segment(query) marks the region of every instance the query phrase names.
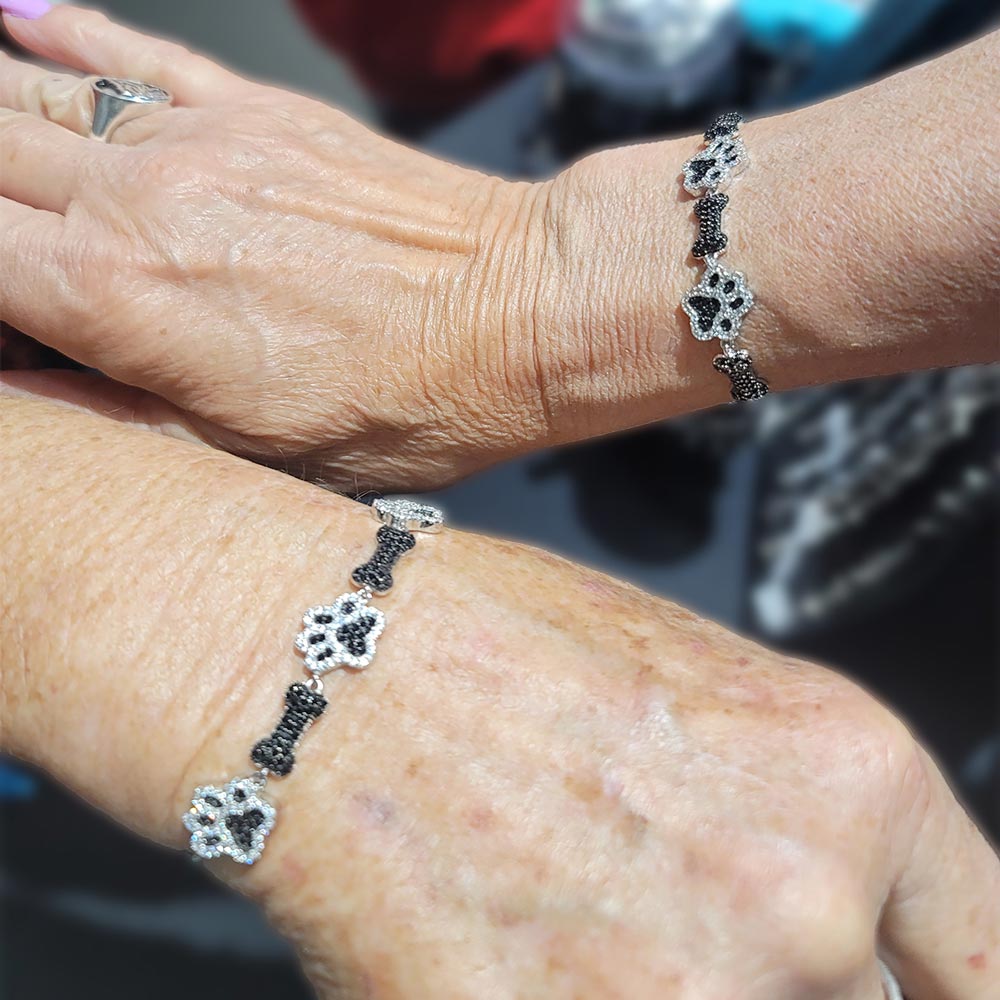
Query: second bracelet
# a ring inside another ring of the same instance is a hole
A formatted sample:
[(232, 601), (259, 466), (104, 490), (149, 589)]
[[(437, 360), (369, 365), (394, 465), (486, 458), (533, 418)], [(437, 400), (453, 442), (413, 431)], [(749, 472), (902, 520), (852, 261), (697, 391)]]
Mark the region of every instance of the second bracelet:
[(729, 240), (722, 228), (722, 214), (730, 199), (720, 189), (747, 164), (747, 153), (738, 131), (743, 118), (737, 113), (731, 112), (717, 118), (704, 134), (705, 147), (683, 165), (683, 186), (688, 193), (699, 196), (693, 210), (698, 222), (698, 235), (690, 253), (704, 263), (704, 271), (698, 283), (683, 296), (682, 307), (689, 319), (694, 337), (701, 341), (718, 340), (723, 351), (712, 360), (715, 369), (729, 378), (732, 398), (738, 402), (762, 398), (768, 391), (767, 383), (758, 374), (748, 351), (737, 346), (743, 320), (753, 305), (753, 295), (743, 275), (722, 265), (718, 258), (726, 249)]
[(222, 783), (196, 787), (189, 808), (181, 820), (190, 835), (189, 846), (194, 855), (207, 860), (227, 856), (239, 864), (251, 865), (259, 859), (276, 820), (276, 808), (263, 794), (269, 779), (286, 777), (296, 764), (296, 747), (308, 728), (328, 708), (321, 676), (336, 668), (364, 669), (375, 657), (376, 641), (385, 627), (385, 614), (369, 602), (389, 591), (393, 584), (393, 568), (398, 559), (416, 546), (415, 532), (436, 531), (444, 520), (439, 509), (403, 499), (375, 499), (371, 510), (381, 523), (376, 535), (376, 549), (368, 561), (353, 570), (350, 581), (359, 589), (337, 596), (331, 603), (310, 608), (303, 617), (303, 628), (295, 638), (295, 646), (303, 657), (308, 679), (294, 683), (285, 691), (284, 710), (272, 733), (254, 744), (248, 757), (257, 770)]

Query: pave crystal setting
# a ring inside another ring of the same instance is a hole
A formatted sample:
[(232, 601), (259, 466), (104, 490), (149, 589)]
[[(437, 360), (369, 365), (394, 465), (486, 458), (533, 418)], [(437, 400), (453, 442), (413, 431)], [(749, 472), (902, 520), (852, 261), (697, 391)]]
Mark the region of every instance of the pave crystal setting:
[(376, 518), (387, 525), (409, 531), (433, 532), (438, 530), (443, 522), (444, 516), (441, 510), (430, 505), (403, 498), (376, 498), (371, 505)]
[(683, 298), (682, 307), (690, 319), (692, 332), (697, 340), (706, 341), (716, 338), (724, 342), (732, 342), (739, 334), (742, 320), (753, 304), (753, 296), (742, 274), (731, 271), (714, 261), (710, 262), (700, 281)]
[(727, 134), (711, 140), (708, 146), (683, 164), (683, 186), (688, 193), (696, 196), (717, 190), (725, 185), (747, 165), (748, 157), (743, 141), (737, 135)]
[(342, 594), (332, 604), (310, 608), (303, 618), (304, 629), (296, 636), (295, 647), (305, 655), (305, 667), (315, 675), (321, 675), (341, 665), (359, 669), (369, 665), (375, 654), (375, 643), (385, 627), (385, 616), (381, 611), (368, 605), (369, 596), (364, 591)]
[(698, 221), (698, 235), (691, 251), (693, 257), (702, 260), (705, 268), (698, 283), (682, 297), (682, 308), (689, 319), (693, 336), (700, 341), (719, 340), (723, 350), (713, 361), (714, 369), (729, 378), (731, 399), (740, 402), (759, 399), (768, 393), (768, 383), (756, 372), (750, 353), (735, 346), (744, 318), (754, 304), (753, 295), (743, 275), (727, 269), (717, 259), (728, 247), (728, 237), (722, 227), (722, 215), (729, 202), (729, 197), (718, 189), (747, 164), (746, 150), (739, 132), (743, 119), (738, 112), (728, 112), (717, 117), (704, 133), (705, 147), (683, 164), (683, 188), (698, 199), (694, 206), (694, 214)]
[(210, 785), (197, 788), (192, 798), (191, 807), (183, 816), (183, 824), (190, 833), (190, 850), (199, 857), (208, 860), (227, 855), (239, 864), (251, 865), (261, 856), (265, 841), (273, 828), (276, 814), (273, 806), (259, 795), (264, 779), (256, 777), (230, 779), (223, 787)]

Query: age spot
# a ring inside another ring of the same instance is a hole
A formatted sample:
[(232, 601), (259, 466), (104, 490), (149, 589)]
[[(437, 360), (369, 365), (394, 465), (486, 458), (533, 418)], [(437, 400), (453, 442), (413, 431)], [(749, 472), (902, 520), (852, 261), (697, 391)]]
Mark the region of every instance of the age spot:
[(371, 825), (383, 827), (391, 823), (396, 815), (396, 807), (391, 800), (366, 791), (356, 793), (353, 797), (354, 801), (360, 808), (364, 817)]

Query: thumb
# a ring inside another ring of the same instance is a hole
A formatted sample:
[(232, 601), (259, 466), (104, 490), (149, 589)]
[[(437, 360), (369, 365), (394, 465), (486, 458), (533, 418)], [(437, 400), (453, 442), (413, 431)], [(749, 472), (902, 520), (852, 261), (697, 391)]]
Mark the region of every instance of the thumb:
[(880, 930), (887, 962), (900, 979), (907, 1000), (990, 1000), (1000, 996), (1000, 859), (956, 801), (936, 766), (920, 749), (911, 776), (915, 841), (906, 867), (890, 895)]

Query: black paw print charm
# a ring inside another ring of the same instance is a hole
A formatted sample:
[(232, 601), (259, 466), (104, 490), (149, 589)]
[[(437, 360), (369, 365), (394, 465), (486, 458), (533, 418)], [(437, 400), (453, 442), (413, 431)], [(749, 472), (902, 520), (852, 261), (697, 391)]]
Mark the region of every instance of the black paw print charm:
[(732, 341), (738, 336), (742, 320), (753, 304), (753, 297), (741, 273), (729, 271), (718, 263), (713, 263), (707, 269), (698, 284), (685, 295), (681, 306), (690, 319), (692, 332), (696, 339), (704, 341), (716, 338), (722, 341)]
[(255, 777), (232, 779), (222, 787), (204, 786), (195, 789), (191, 807), (183, 818), (184, 827), (190, 832), (190, 848), (195, 855), (208, 860), (227, 855), (240, 864), (251, 865), (260, 857), (267, 837), (273, 828), (275, 817), (275, 807), (258, 795), (261, 781)]
[(750, 401), (762, 398), (768, 393), (768, 385), (755, 371), (752, 360), (748, 352), (744, 350), (735, 350), (728, 354), (720, 354), (713, 360), (713, 365), (717, 371), (728, 376), (731, 383), (731, 396), (734, 401)]
[(295, 639), (296, 648), (305, 655), (305, 667), (314, 675), (319, 675), (339, 666), (365, 668), (375, 656), (375, 642), (384, 629), (385, 619), (382, 612), (368, 605), (368, 596), (363, 592), (342, 594), (331, 605), (314, 607), (308, 610), (303, 619), (304, 628)]

